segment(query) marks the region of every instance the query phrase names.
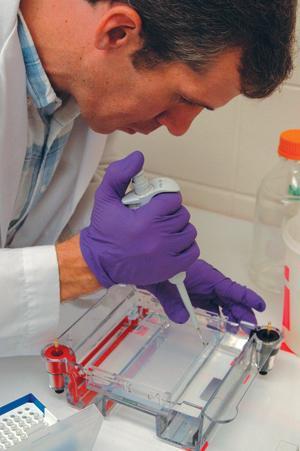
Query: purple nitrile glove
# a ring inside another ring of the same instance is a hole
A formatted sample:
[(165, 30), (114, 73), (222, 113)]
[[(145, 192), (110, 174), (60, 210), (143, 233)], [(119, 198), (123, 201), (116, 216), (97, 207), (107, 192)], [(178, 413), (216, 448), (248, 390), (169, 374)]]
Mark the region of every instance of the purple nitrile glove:
[[(256, 324), (256, 320), (253, 309), (261, 312), (265, 310), (266, 305), (262, 298), (252, 290), (240, 285), (224, 275), (205, 261), (198, 260), (188, 269), (186, 278), (184, 282), (193, 306), (219, 314), (219, 307), (221, 307), (223, 314), (227, 317), (229, 321), (236, 323), (243, 321)], [(168, 317), (175, 322), (182, 323), (188, 321), (189, 315), (182, 302), (176, 286), (167, 281), (152, 286), (142, 287), (152, 293), (160, 302)]]
[(126, 284), (147, 285), (164, 281), (189, 267), (199, 257), (199, 249), (195, 241), (197, 233), (195, 227), (189, 223), (190, 215), (183, 205), (180, 193), (167, 193), (156, 196), (147, 204), (135, 210), (127, 208), (121, 201), (131, 180), (142, 168), (144, 160), (142, 153), (137, 151), (122, 160), (113, 163), (108, 167), (103, 181), (96, 191), (90, 225), (80, 232), (80, 245), (82, 254), (87, 264), (101, 284), (106, 288), (119, 283)]

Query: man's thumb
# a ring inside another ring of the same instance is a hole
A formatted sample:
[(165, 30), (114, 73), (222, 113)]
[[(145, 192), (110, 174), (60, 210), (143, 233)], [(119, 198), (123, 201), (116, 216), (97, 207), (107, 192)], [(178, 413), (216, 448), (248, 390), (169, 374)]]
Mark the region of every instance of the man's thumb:
[(144, 162), (144, 158), (143, 154), (139, 151), (134, 151), (126, 157), (124, 159), (114, 162), (107, 168), (106, 173), (101, 186), (104, 191), (109, 195), (114, 197), (116, 196), (120, 199), (124, 196), (128, 186), (131, 180), (136, 174), (140, 172), (143, 166)]

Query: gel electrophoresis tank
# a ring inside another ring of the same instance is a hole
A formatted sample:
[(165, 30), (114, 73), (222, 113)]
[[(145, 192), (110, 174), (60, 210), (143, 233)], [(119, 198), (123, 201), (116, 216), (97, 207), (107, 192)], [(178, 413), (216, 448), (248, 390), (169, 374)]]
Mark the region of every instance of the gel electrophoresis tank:
[(43, 352), (50, 378), (50, 385), (57, 393), (65, 390), (69, 403), (82, 408), (94, 402), (104, 415), (113, 414), (113, 407), (117, 402), (155, 416), (157, 437), (175, 445), (197, 451), (205, 448), (217, 426), (234, 420), (238, 412), (238, 405), (268, 357), (265, 352), (263, 357), (258, 351), (255, 334), (250, 338), (246, 332), (218, 316), (199, 311), (197, 315), (204, 341), (200, 340), (196, 330), (191, 324), (178, 325), (171, 322), (164, 313), (159, 304), (152, 296), (133, 287), (116, 286), (111, 289), (77, 321), (60, 336), (57, 343), (48, 345)]

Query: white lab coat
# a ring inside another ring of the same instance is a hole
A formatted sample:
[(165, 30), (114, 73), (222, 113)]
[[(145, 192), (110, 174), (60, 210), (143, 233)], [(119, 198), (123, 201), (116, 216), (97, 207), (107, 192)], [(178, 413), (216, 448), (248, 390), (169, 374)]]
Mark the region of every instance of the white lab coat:
[(71, 136), (52, 181), (40, 202), (30, 213), (25, 223), (15, 237), (9, 249), (5, 247), (8, 225), (13, 216), (14, 204), (16, 197), (26, 151), (27, 137), (27, 104), (25, 71), (17, 31), (17, 13), (19, 6), (19, 0), (0, 0), (0, 245), (0, 356), (36, 353), (54, 336), (59, 317), (59, 276), (54, 244), (70, 219), (73, 228), (78, 231), (87, 221), (92, 203), (95, 184), (91, 186), (91, 181), (103, 154), (106, 137), (92, 132), (80, 117), (76, 121)]

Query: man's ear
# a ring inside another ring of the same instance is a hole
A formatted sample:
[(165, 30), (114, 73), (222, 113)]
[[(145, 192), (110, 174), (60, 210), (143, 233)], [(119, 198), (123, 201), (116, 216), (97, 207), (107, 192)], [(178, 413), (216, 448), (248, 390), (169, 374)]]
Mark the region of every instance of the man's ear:
[(140, 36), (142, 25), (141, 19), (138, 13), (132, 8), (126, 5), (119, 5), (115, 6), (112, 6), (101, 18), (96, 31), (95, 42), (95, 46), (100, 50), (110, 50), (119, 48), (123, 46), (128, 46), (136, 48), (141, 46), (141, 36)]

